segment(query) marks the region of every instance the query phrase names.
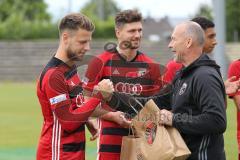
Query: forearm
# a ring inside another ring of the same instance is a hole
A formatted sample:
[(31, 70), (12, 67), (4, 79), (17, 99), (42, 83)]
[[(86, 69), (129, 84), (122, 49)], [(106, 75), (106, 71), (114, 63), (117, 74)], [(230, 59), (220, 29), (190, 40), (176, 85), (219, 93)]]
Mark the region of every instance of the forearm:
[(114, 120), (115, 112), (109, 112), (101, 116), (101, 119), (109, 121), (111, 121), (116, 122), (114, 121), (115, 119)]
[(106, 103), (112, 108), (112, 109), (126, 113), (133, 112), (137, 112), (142, 109), (144, 101), (139, 98), (132, 96), (128, 94), (123, 93), (119, 93), (115, 92), (112, 97), (110, 101)]
[(159, 108), (160, 109), (164, 109), (169, 110), (173, 109), (171, 107), (171, 98), (172, 96), (170, 92), (169, 94), (160, 96), (158, 97), (153, 99), (156, 104)]
[(53, 110), (55, 115), (64, 129), (70, 131), (74, 130), (86, 122), (93, 112), (100, 102), (98, 99), (90, 99), (85, 103), (84, 103), (79, 107), (75, 108), (74, 106), (74, 109), (71, 103), (69, 103), (64, 105), (58, 106)]
[(207, 113), (198, 115), (197, 116), (187, 115), (186, 113), (184, 114), (174, 114), (173, 119), (173, 126), (179, 130), (181, 132), (187, 134), (194, 134), (198, 135), (209, 134), (220, 134), (224, 132), (226, 128), (226, 122), (223, 116), (222, 118), (220, 115)]

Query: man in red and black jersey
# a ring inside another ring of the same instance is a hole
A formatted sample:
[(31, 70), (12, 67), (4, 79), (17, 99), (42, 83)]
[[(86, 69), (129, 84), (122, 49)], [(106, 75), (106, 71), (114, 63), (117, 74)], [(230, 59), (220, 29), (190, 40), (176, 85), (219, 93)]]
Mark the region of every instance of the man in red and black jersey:
[[(85, 89), (91, 91), (96, 84), (103, 79), (110, 79), (114, 85), (115, 92), (122, 93), (134, 97), (148, 97), (157, 93), (162, 85), (160, 73), (160, 68), (158, 64), (154, 63), (154, 61), (145, 54), (139, 51), (138, 50), (142, 36), (142, 16), (137, 10), (126, 10), (117, 14), (115, 20), (115, 31), (118, 42), (116, 46), (111, 43), (105, 46), (105, 51), (99, 55), (90, 63), (86, 75), (88, 82)], [(124, 117), (123, 112), (118, 111), (108, 113), (101, 117), (100, 122), (100, 134), (98, 148), (98, 160), (119, 160), (121, 151), (122, 137), (128, 135), (130, 121)], [(126, 111), (129, 114), (135, 113)]]
[[(90, 98), (85, 101), (82, 92), (82, 83), (77, 73), (77, 69), (76, 62), (81, 61), (84, 55), (90, 48), (89, 44), (91, 40), (92, 33), (94, 30), (94, 25), (87, 17), (81, 14), (69, 14), (62, 19), (59, 26), (60, 43), (56, 53), (46, 66), (40, 76), (37, 86), (37, 93), (39, 101), (40, 102), (44, 121), (38, 147), (37, 152), (37, 160), (85, 160), (85, 128), (84, 126), (88, 120), (89, 116), (95, 114), (96, 108), (100, 103), (101, 100), (97, 98)], [(113, 91), (113, 86), (109, 80), (103, 80), (98, 85), (98, 87), (104, 90)], [(102, 94), (103, 99), (109, 99), (110, 94)], [(96, 133), (89, 123), (91, 133), (96, 135)]]

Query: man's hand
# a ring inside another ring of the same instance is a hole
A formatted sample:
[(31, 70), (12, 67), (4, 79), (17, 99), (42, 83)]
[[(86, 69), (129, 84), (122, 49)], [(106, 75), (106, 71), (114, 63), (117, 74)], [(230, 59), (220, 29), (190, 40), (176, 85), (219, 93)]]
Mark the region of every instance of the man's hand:
[(173, 113), (167, 110), (163, 109), (162, 109), (159, 114), (160, 118), (159, 116), (159, 124), (162, 125), (172, 126), (173, 118)]
[(112, 121), (113, 121), (118, 124), (122, 127), (127, 128), (129, 128), (131, 124), (131, 121), (126, 119), (123, 112), (117, 111), (118, 112), (113, 112), (113, 117)]
[(238, 79), (237, 81), (236, 76), (232, 76), (234, 77), (230, 77), (230, 78), (226, 80), (224, 84), (225, 84), (225, 88), (226, 94), (233, 94), (239, 90), (240, 88), (240, 79)]
[(103, 80), (99, 82), (97, 86), (94, 87), (94, 92), (100, 92), (103, 98), (104, 99), (108, 101), (111, 99), (112, 94), (114, 91), (114, 87), (112, 82), (108, 79), (103, 79)]
[(92, 141), (96, 139), (96, 137), (97, 139), (99, 135), (99, 131), (96, 120), (88, 120), (86, 124), (87, 127), (92, 136), (91, 138), (90, 136), (90, 141)]

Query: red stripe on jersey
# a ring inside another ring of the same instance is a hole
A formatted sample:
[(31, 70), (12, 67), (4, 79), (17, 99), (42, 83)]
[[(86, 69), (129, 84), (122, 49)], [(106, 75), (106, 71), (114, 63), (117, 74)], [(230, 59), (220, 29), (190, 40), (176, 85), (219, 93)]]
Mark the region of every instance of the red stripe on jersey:
[(121, 144), (122, 142), (122, 136), (115, 136), (117, 135), (114, 136), (110, 135), (112, 136), (106, 135), (101, 135), (100, 141), (105, 142), (100, 144), (100, 145), (103, 144), (112, 145)]

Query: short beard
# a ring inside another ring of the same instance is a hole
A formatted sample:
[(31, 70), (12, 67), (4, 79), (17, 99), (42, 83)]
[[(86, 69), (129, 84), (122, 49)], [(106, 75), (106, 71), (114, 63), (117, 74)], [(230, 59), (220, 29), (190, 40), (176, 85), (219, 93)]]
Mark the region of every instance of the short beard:
[(68, 47), (66, 51), (67, 55), (67, 58), (71, 61), (81, 61), (81, 58), (77, 56), (75, 52), (74, 52), (69, 48)]
[(133, 46), (135, 45), (131, 44), (130, 49), (137, 49), (141, 46), (137, 45), (139, 46)]

